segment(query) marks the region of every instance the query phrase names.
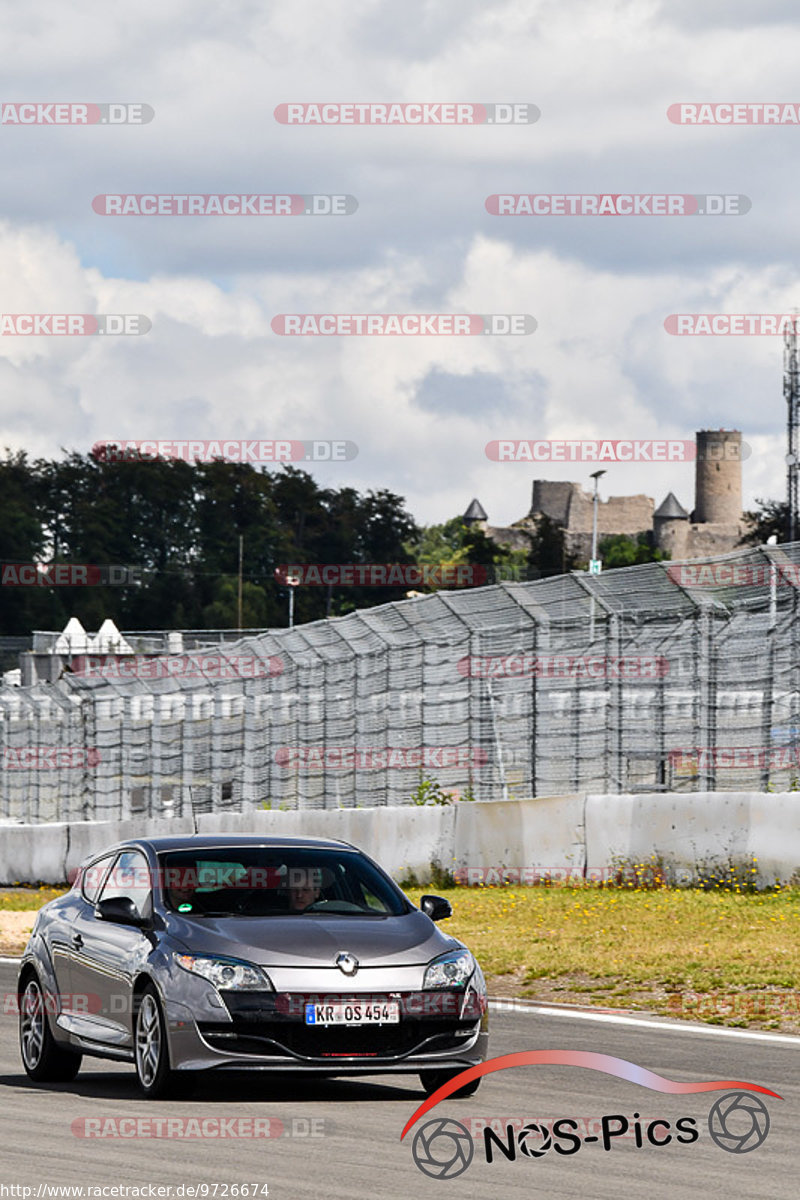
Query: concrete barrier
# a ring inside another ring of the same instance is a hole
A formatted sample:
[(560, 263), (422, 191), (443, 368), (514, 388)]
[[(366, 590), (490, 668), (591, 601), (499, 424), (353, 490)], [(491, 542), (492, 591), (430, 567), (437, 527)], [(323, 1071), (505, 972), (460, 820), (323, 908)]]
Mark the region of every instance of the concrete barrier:
[(69, 832), (69, 826), (65, 823), (36, 825), (12, 824), (0, 826), (0, 879), (5, 884), (12, 885), (16, 883), (58, 883), (66, 879), (65, 866)]
[(250, 814), (206, 814), (198, 817), (198, 832), (203, 834), (254, 833), (269, 836), (334, 838), (348, 842), (363, 850), (377, 861), (395, 878), (403, 879), (413, 874), (422, 884), (431, 880), (432, 864), (445, 868), (452, 853), (455, 807), (404, 806), (392, 808), (381, 807), (360, 809), (267, 811), (257, 810)]
[(693, 882), (733, 866), (739, 878), (751, 876), (761, 886), (791, 879), (800, 873), (800, 793), (697, 792), (684, 794), (588, 795), (586, 803), (587, 872), (604, 871), (616, 864), (648, 864), (657, 858), (678, 882)]
[[(427, 885), (438, 871), (453, 873), (459, 868), (509, 867), (519, 869), (582, 869), (582, 797), (488, 803), (464, 803), (454, 806), (413, 806), (336, 810), (256, 810), (250, 813), (222, 813), (198, 815), (198, 834), (258, 834), (291, 837), (326, 837), (344, 840), (366, 851), (399, 881), (413, 877)], [(12, 840), (0, 832), (0, 882), (61, 882), (72, 875), (83, 860), (118, 842), (138, 836), (163, 836), (192, 833), (191, 819), (154, 819), (4, 827), (14, 831)]]
[(585, 844), (583, 824), (584, 799), (580, 794), (529, 800), (460, 804), (455, 809), (455, 841), (452, 857), (454, 874), (473, 882), (495, 883), (504, 877), (524, 883), (545, 875), (560, 878), (577, 873), (582, 876), (585, 863)]
[(800, 793), (761, 793), (751, 796), (750, 813), (750, 852), (758, 861), (759, 876), (764, 883), (772, 883), (777, 879), (784, 881), (793, 880), (795, 884), (800, 885)]
[[(423, 884), (431, 879), (433, 865), (447, 870), (453, 853), (455, 808), (406, 806), (393, 809), (257, 811), (250, 813), (225, 813), (198, 815), (198, 834), (261, 834), (268, 836), (333, 838), (349, 842), (366, 851), (398, 880), (414, 876)], [(84, 860), (121, 841), (144, 836), (167, 836), (193, 833), (191, 818), (53, 824), (0, 826), (0, 884), (27, 883), (60, 883), (71, 878)]]
[[(756, 862), (755, 878), (760, 885), (800, 878), (800, 793), (711, 793), (566, 796), (516, 801), (472, 802), (449, 806), (217, 813), (198, 816), (199, 834), (257, 834), (292, 837), (314, 836), (341, 839), (365, 850), (399, 881), (415, 878), (425, 886), (441, 870), (475, 882), (532, 882), (538, 877), (607, 877), (618, 864), (650, 863), (655, 856), (684, 883), (731, 863), (744, 871)], [(0, 826), (0, 883), (61, 883), (89, 856), (128, 838), (192, 833), (190, 818)]]

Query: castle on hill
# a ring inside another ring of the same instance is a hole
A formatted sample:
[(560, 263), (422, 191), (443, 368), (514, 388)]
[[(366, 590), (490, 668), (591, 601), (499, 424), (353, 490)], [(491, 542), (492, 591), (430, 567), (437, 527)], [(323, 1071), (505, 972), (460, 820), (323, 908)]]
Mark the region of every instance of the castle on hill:
[[(598, 502), (597, 525), (598, 540), (615, 535), (637, 536), (647, 532), (655, 547), (668, 552), (672, 560), (691, 559), (729, 552), (738, 546), (743, 536), (742, 506), (741, 431), (730, 430), (703, 430), (696, 432), (695, 487), (694, 508), (689, 513), (670, 490), (657, 509), (653, 498), (645, 495), (613, 496)], [(591, 555), (593, 496), (577, 482), (534, 480), (529, 514), (507, 527), (492, 527), (480, 502), (474, 499), (463, 516), (465, 522), (479, 527), (494, 541), (517, 550), (530, 550), (532, 535), (544, 516), (565, 532), (565, 552), (586, 561)]]

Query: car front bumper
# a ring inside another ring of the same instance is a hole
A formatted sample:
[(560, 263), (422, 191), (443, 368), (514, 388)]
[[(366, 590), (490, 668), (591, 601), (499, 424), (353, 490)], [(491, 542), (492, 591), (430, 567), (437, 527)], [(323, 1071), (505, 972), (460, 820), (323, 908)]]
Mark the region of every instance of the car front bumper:
[(416, 1073), (422, 1070), (461, 1070), (484, 1061), (488, 1049), (488, 1014), (485, 998), (471, 990), (466, 996), (431, 993), (390, 993), (374, 999), (398, 1001), (401, 1021), (387, 1024), (319, 1026), (305, 1024), (305, 1006), (310, 1002), (347, 1001), (348, 996), (288, 993), (224, 994), (225, 1007), (214, 1021), (198, 1020), (183, 1004), (167, 1003), (167, 1017), (171, 1064), (174, 1070), (226, 1069), (319, 1072), (330, 1074)]

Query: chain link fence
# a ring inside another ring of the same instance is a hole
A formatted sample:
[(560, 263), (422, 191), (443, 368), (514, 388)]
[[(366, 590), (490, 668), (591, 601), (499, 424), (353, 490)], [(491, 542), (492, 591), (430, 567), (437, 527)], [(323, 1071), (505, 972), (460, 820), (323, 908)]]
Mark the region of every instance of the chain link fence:
[(408, 804), (424, 778), (465, 799), (492, 800), (588, 791), (794, 790), (800, 741), (800, 543), (747, 550), (690, 564), (647, 564), (594, 576), (578, 573), (531, 582), (439, 593), (171, 656), (134, 653), (98, 662), (86, 658), (54, 684), (0, 690), (0, 819), (37, 822), (158, 816), (259, 808), (326, 808)]

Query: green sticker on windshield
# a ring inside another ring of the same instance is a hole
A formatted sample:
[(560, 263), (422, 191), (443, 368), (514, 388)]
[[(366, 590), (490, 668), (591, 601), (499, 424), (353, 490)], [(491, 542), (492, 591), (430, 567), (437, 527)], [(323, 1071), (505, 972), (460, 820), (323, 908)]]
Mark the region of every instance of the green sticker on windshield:
[(178, 906), (178, 912), (192, 912), (192, 904), (185, 903)]

